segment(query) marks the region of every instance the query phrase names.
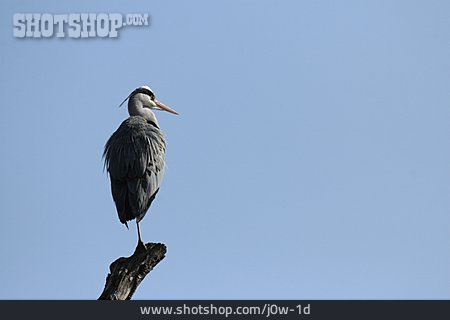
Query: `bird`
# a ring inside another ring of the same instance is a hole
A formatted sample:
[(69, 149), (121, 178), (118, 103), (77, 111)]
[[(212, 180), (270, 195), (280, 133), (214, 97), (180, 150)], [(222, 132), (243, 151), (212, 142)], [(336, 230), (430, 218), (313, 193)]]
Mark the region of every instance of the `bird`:
[(115, 204), (120, 222), (128, 228), (128, 221), (136, 219), (138, 238), (138, 243), (137, 247), (141, 246), (145, 247), (141, 237), (139, 224), (146, 214), (158, 192), (164, 175), (165, 167), (165, 161), (166, 141), (155, 115), (152, 110), (165, 111), (177, 115), (178, 113), (156, 99), (153, 91), (148, 85), (143, 85), (132, 91), (119, 107), (128, 100), (128, 110), (129, 116), (118, 128), (106, 142), (103, 153), (104, 163), (110, 178), (112, 196)]

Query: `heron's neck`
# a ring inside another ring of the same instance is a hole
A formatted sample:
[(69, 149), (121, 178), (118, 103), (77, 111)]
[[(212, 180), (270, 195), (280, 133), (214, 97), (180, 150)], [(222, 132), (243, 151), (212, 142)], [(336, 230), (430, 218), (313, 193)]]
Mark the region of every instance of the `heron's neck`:
[(144, 107), (144, 103), (142, 100), (135, 97), (131, 97), (129, 100), (128, 105), (128, 111), (130, 116), (139, 116), (145, 119), (150, 123), (152, 123), (159, 127), (156, 117), (152, 111), (148, 108)]

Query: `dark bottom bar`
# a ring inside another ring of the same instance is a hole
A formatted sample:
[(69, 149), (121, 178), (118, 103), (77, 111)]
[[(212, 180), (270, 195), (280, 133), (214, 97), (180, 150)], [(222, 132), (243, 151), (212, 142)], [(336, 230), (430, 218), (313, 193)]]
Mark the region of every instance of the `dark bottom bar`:
[(420, 300), (409, 300), (405, 301), (391, 300), (344, 300), (340, 301), (330, 300), (198, 300), (122, 301), (21, 301), (12, 300), (8, 301), (0, 301), (1, 319), (32, 319), (36, 318), (49, 319), (119, 319), (123, 320), (134, 319), (284, 319), (383, 319), (450, 319), (450, 301)]

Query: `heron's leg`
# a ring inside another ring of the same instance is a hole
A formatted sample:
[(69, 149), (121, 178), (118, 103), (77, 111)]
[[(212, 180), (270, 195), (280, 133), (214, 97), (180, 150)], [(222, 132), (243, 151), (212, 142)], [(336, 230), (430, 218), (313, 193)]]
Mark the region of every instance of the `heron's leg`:
[(137, 226), (138, 240), (138, 241), (135, 252), (139, 251), (146, 250), (146, 247), (144, 243), (142, 242), (140, 233), (140, 229), (139, 222), (136, 221)]
[(138, 244), (143, 243), (141, 239), (140, 229), (139, 222), (136, 221), (137, 226), (138, 240)]

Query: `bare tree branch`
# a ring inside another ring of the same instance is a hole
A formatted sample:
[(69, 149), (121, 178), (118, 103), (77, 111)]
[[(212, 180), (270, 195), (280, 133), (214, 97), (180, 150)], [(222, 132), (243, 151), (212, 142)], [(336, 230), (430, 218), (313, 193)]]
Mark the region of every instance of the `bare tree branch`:
[(127, 258), (123, 257), (119, 258), (110, 265), (110, 272), (107, 277), (105, 287), (98, 300), (128, 300), (130, 299), (141, 282), (150, 271), (165, 257), (166, 251), (166, 245), (159, 243), (148, 243), (144, 245), (138, 245), (133, 255)]

